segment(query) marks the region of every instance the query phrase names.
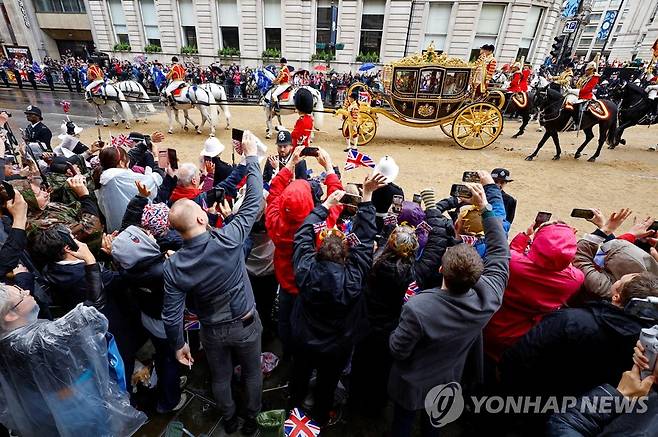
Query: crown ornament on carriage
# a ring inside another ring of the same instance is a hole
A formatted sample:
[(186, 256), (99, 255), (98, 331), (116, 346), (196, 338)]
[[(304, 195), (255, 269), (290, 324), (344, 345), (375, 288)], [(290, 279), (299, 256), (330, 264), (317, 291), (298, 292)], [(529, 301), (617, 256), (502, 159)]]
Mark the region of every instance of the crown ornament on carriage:
[(394, 66), (408, 66), (433, 65), (445, 67), (468, 67), (472, 68), (474, 64), (469, 64), (461, 59), (450, 57), (443, 53), (437, 53), (432, 40), (427, 48), (421, 53), (416, 53), (396, 61), (390, 64)]

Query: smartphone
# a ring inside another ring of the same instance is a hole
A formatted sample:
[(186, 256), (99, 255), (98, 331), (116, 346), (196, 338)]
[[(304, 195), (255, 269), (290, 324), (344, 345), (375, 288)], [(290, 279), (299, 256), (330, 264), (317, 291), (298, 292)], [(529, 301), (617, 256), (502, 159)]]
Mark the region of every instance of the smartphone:
[(421, 205), (422, 201), (422, 198), (420, 194), (414, 193), (413, 196), (413, 202), (419, 204), (417, 205)]
[(463, 182), (474, 183), (480, 183), (481, 181), (478, 172), (472, 171), (466, 171), (463, 173), (462, 180)]
[(541, 212), (541, 211), (537, 213), (535, 220), (534, 229), (538, 228), (541, 224), (548, 222), (551, 218), (552, 217), (552, 213), (548, 212)]
[(358, 205), (362, 200), (361, 196), (349, 194), (350, 193), (346, 193), (340, 198), (340, 203), (344, 205), (358, 206)]
[(304, 147), (302, 151), (300, 156), (306, 156), (317, 157), (319, 154), (319, 148), (317, 147)]
[(167, 151), (168, 159), (170, 167), (175, 170), (178, 169), (178, 160), (176, 150), (174, 149), (169, 148)]
[(214, 187), (207, 193), (207, 197), (208, 207), (212, 207), (216, 203), (223, 203), (225, 196), (225, 192), (224, 188), (220, 187)]
[(70, 233), (71, 232), (66, 229), (62, 228), (57, 231), (60, 237), (64, 243), (68, 246), (70, 250), (75, 252), (79, 250), (79, 247), (72, 237)]
[(650, 230), (658, 232), (658, 220), (657, 220), (652, 223), (652, 225), (647, 229)]
[(74, 176), (81, 174), (81, 173), (72, 163), (68, 162), (66, 162), (66, 166), (67, 170), (70, 170), (71, 174)]
[(451, 188), (450, 194), (452, 197), (465, 198), (472, 198), (472, 193), (469, 187), (465, 185), (461, 184), (453, 184)]
[(167, 168), (169, 164), (169, 157), (168, 150), (160, 150), (158, 153), (158, 166), (163, 169)]
[(584, 209), (574, 208), (571, 213), (571, 217), (587, 219), (588, 220), (593, 218), (594, 216), (594, 212), (590, 209)]
[(15, 198), (15, 193), (14, 188), (10, 183), (6, 181), (2, 181), (0, 188), (0, 197), (2, 197), (5, 202), (12, 200)]
[(394, 195), (392, 201), (392, 212), (395, 214), (399, 215), (402, 211), (402, 204), (404, 199), (402, 195)]
[(242, 146), (242, 141), (244, 133), (244, 131), (239, 129), (233, 128), (232, 131), (232, 141), (235, 149), (238, 154), (242, 154), (243, 153)]

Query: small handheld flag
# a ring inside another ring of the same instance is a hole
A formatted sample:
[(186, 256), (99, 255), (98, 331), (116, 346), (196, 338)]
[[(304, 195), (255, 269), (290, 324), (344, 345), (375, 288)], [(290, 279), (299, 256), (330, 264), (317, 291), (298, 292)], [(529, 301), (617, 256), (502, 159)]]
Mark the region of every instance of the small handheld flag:
[(361, 166), (374, 168), (375, 164), (373, 160), (368, 156), (360, 152), (355, 149), (350, 149), (347, 154), (347, 160), (344, 168), (346, 171), (354, 169)]

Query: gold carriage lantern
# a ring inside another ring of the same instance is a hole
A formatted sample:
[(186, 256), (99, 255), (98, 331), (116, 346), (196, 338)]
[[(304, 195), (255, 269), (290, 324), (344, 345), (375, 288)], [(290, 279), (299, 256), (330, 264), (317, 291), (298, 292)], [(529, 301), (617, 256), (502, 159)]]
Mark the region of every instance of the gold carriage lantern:
[[(478, 77), (484, 77), (484, 65), (480, 63), (468, 63), (435, 51), (432, 43), (425, 51), (384, 65), (381, 85), (383, 89), (374, 89), (360, 82), (353, 84), (347, 92), (348, 97), (356, 89), (359, 95), (358, 144), (365, 145), (373, 140), (377, 131), (379, 114), (404, 126), (427, 128), (440, 126), (444, 133), (455, 140), (462, 148), (475, 150), (487, 147), (499, 137), (503, 128), (503, 119), (500, 109), (506, 104), (503, 92), (487, 90), (483, 93), (478, 91)], [(348, 137), (347, 118), (343, 123), (343, 134)]]

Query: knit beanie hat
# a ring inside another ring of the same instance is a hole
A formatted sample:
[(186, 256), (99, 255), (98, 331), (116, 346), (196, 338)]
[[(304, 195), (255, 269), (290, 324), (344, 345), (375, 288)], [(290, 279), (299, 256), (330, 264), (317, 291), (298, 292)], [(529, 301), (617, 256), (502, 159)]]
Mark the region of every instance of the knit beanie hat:
[(152, 233), (153, 235), (157, 237), (165, 235), (169, 229), (169, 207), (163, 203), (153, 203), (145, 206), (141, 219), (141, 226)]

